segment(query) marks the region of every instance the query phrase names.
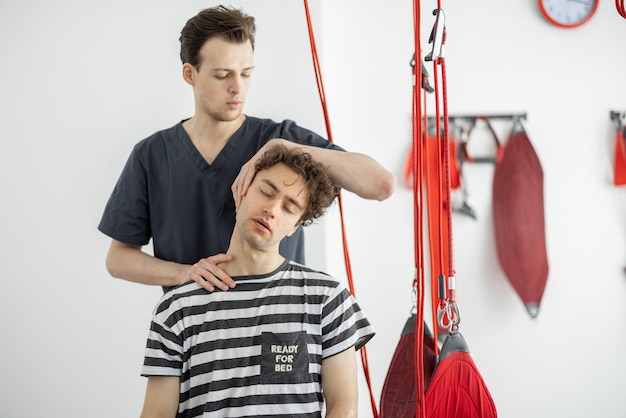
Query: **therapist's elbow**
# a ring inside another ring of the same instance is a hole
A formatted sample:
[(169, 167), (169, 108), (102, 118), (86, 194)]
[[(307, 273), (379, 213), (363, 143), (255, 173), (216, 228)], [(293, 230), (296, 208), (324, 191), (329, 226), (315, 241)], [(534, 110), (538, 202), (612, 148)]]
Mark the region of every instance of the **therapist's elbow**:
[(390, 172), (386, 172), (382, 175), (379, 175), (374, 178), (373, 181), (375, 183), (373, 189), (372, 187), (373, 195), (369, 198), (381, 201), (383, 201), (389, 198), (395, 192), (396, 186), (396, 179), (394, 175)]
[(128, 255), (130, 251), (140, 251), (138, 247), (132, 246), (112, 239), (105, 261), (105, 265), (108, 272), (113, 278), (124, 278), (125, 274)]
[(121, 278), (122, 274), (122, 271), (120, 263), (117, 256), (110, 251), (106, 255), (105, 263), (106, 269), (110, 276), (114, 278)]

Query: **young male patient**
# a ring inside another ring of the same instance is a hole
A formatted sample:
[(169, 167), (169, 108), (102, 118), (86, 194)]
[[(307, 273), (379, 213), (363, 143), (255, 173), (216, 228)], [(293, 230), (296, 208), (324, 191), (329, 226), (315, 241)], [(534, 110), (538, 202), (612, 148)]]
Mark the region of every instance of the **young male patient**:
[(334, 200), (337, 189), (328, 177), (326, 168), (304, 152), (278, 145), (269, 149), (256, 163), (256, 174), (237, 211), (235, 226), (227, 253), (233, 258), (218, 266), (236, 281), (236, 287), (227, 291), (208, 292), (194, 281), (178, 286), (164, 295), (154, 311), (142, 372), (148, 379), (142, 418), (163, 417), (321, 417), (324, 405), (327, 417), (355, 417), (357, 413), (357, 376), (356, 353), (374, 334), (372, 327), (349, 292), (336, 279), (285, 259), (278, 252), (280, 241), (295, 232), (298, 227), (311, 224)]

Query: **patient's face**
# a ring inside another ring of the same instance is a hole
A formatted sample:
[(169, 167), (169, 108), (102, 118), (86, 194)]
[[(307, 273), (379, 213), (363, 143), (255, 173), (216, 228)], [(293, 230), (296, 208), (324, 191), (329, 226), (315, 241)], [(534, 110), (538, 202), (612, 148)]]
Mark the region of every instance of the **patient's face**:
[(237, 227), (239, 232), (250, 245), (259, 249), (276, 247), (284, 237), (293, 234), (299, 225), (301, 217), (308, 203), (308, 190), (302, 177), (283, 164), (279, 163), (267, 169), (259, 171), (252, 182), (246, 195), (243, 199), (237, 214)]

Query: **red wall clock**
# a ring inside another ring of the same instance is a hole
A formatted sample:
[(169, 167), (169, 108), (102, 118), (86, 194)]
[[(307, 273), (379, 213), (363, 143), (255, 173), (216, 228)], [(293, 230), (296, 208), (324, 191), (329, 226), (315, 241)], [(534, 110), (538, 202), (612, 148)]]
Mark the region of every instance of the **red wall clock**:
[(562, 28), (573, 28), (581, 26), (590, 20), (597, 11), (599, 0), (538, 0), (540, 9), (544, 17), (551, 23)]

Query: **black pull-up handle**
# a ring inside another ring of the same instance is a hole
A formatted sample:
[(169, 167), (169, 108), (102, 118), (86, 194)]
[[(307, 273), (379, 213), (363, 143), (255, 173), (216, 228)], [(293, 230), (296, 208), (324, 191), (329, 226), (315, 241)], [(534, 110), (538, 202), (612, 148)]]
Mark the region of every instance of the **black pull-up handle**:
[(611, 110), (610, 113), (610, 118), (611, 120), (616, 122), (616, 126), (618, 131), (621, 129), (624, 129), (626, 134), (626, 126), (624, 126), (624, 122), (626, 119), (626, 111), (615, 111)]

